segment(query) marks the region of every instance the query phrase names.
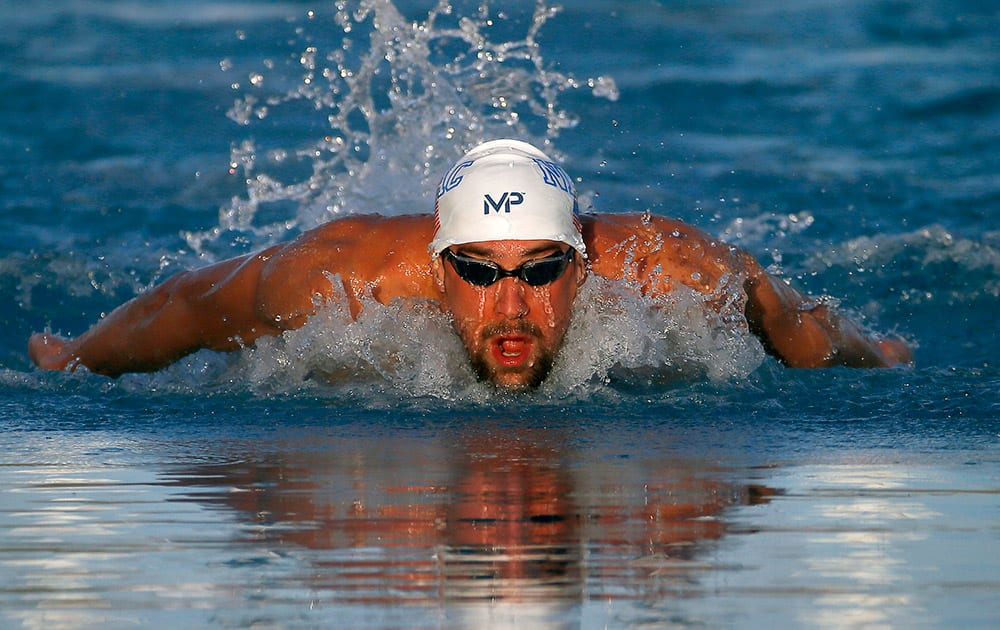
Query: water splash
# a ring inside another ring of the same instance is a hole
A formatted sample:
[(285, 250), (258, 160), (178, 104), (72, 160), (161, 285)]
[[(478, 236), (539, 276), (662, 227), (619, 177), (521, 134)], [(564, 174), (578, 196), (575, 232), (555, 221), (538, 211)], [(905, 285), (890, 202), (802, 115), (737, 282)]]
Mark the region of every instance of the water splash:
[[(576, 125), (576, 117), (558, 106), (560, 94), (569, 89), (590, 89), (594, 97), (615, 100), (618, 90), (609, 76), (578, 80), (548, 67), (538, 42), (539, 30), (559, 11), (539, 0), (529, 18), (523, 21), (483, 1), (467, 12), (447, 1), (440, 0), (423, 20), (408, 21), (390, 0), (341, 1), (329, 17), (311, 10), (297, 33), (304, 45), (294, 65), (299, 76), (285, 92), (267, 94), (267, 85), (288, 82), (279, 65), (265, 59), (265, 70), (248, 74), (248, 91), (236, 101), (228, 116), (245, 128), (278, 117), (285, 108), (301, 116), (303, 106), (312, 111), (323, 134), (296, 147), (270, 147), (249, 138), (233, 146), (229, 170), (246, 178), (247, 194), (221, 210), (219, 225), (205, 232), (192, 232), (185, 236), (193, 250), (200, 254), (228, 234), (240, 234), (258, 247), (286, 237), (291, 231), (311, 228), (340, 215), (361, 212), (399, 214), (431, 211), (438, 178), (448, 165), (474, 144), (491, 137), (514, 136), (539, 144), (558, 156), (552, 144), (562, 130)], [(523, 34), (503, 36), (522, 27)]]
[[(450, 320), (434, 303), (400, 301), (384, 306), (370, 299), (363, 300), (364, 309), (357, 318), (351, 317), (346, 294), (332, 299), (300, 329), (290, 331), (281, 337), (262, 339), (244, 353), (239, 362), (240, 381), (248, 384), (256, 393), (266, 393), (310, 390), (321, 395), (360, 396), (375, 405), (395, 400), (395, 395), (385, 396), (386, 392), (406, 392), (413, 396), (430, 396), (441, 399), (455, 399), (477, 384), (459, 339), (452, 331)], [(335, 286), (341, 281), (332, 279)]]
[[(513, 395), (477, 380), (449, 317), (435, 303), (398, 301), (384, 306), (367, 297), (360, 315), (352, 317), (346, 294), (329, 299), (302, 328), (258, 340), (255, 345), (231, 356), (200, 352), (155, 375), (128, 375), (120, 381), (127, 387), (163, 391), (248, 390), (255, 395), (313, 395), (323, 398), (363, 400), (369, 408), (398, 405), (401, 394), (412, 403), (424, 399), (488, 405), (506, 400)], [(707, 379), (718, 382), (744, 379), (764, 361), (763, 349), (746, 329), (737, 281), (719, 287), (719, 292), (734, 295), (733, 303), (718, 313), (706, 306), (706, 297), (683, 289), (655, 298), (643, 297), (636, 288), (593, 276), (582, 286), (569, 330), (548, 379), (528, 397), (535, 401), (559, 401), (576, 396), (612, 395), (618, 387), (645, 387)], [(336, 277), (330, 280), (333, 287), (343, 286)]]
[[(546, 386), (550, 391), (573, 390), (589, 384), (662, 384), (672, 381), (708, 378), (714, 381), (743, 379), (759, 366), (764, 358), (763, 348), (748, 332), (742, 310), (745, 295), (735, 279), (721, 284), (716, 295), (706, 297), (682, 287), (656, 298), (642, 296), (636, 288), (624, 287), (614, 281), (591, 276), (576, 300), (573, 320), (553, 373)], [(732, 303), (716, 312), (705, 303), (724, 294), (732, 296)]]

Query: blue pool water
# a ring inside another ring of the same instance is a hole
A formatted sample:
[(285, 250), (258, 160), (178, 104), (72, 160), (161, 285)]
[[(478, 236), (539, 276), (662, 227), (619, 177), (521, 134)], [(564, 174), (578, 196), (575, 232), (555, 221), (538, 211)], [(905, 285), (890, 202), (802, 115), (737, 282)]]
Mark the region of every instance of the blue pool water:
[[(1000, 615), (1000, 419), (997, 314), (1000, 302), (1000, 23), (996, 3), (965, 1), (668, 2), (580, 0), (551, 14), (533, 3), (354, 2), (343, 12), (331, 2), (0, 1), (0, 384), (0, 625), (7, 627), (684, 627), (994, 627)], [(169, 274), (283, 240), (338, 214), (426, 212), (440, 171), (473, 141), (511, 134), (549, 144), (574, 176), (588, 210), (645, 211), (682, 218), (745, 248), (805, 291), (834, 298), (873, 329), (899, 333), (917, 346), (915, 366), (880, 371), (783, 369), (748, 339), (711, 336), (680, 310), (665, 322), (651, 321), (641, 304), (623, 303), (618, 320), (585, 310), (548, 385), (536, 394), (504, 398), (444, 368), (462, 360), (446, 324), (430, 314), (377, 309), (353, 324), (331, 309), (296, 334), (231, 356), (199, 353), (160, 373), (111, 380), (84, 373), (40, 373), (24, 356), (29, 333), (46, 328), (72, 335)], [(349, 367), (352, 376), (332, 385), (306, 378), (313, 365)]]

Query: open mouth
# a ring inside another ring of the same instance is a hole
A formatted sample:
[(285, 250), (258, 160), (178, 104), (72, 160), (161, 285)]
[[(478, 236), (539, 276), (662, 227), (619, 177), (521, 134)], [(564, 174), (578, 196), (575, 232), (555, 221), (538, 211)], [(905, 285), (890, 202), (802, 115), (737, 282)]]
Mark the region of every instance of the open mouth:
[(494, 359), (501, 365), (507, 367), (517, 367), (525, 364), (529, 359), (533, 345), (532, 338), (521, 335), (502, 335), (491, 340), (491, 349)]

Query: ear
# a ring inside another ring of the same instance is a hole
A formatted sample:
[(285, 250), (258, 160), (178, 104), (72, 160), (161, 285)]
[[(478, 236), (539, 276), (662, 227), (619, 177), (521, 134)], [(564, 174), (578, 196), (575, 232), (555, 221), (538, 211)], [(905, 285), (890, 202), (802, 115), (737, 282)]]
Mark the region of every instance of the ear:
[(437, 287), (443, 294), (445, 290), (445, 281), (444, 277), (445, 271), (441, 255), (437, 255), (432, 258), (431, 264), (431, 268)]
[(577, 285), (579, 287), (583, 285), (587, 278), (588, 274), (588, 265), (586, 261), (580, 254), (574, 257), (574, 262)]

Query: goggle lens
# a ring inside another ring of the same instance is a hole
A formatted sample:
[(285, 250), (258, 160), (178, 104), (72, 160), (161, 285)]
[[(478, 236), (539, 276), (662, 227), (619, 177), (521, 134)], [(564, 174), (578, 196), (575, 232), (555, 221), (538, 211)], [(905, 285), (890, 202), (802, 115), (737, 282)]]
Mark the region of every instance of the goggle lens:
[(483, 287), (489, 286), (505, 277), (515, 277), (534, 287), (546, 285), (558, 279), (565, 271), (573, 257), (574, 250), (570, 248), (565, 252), (541, 259), (530, 261), (513, 270), (505, 270), (493, 262), (471, 258), (455, 253), (448, 249), (444, 250), (443, 255), (448, 258), (459, 277), (471, 284)]

